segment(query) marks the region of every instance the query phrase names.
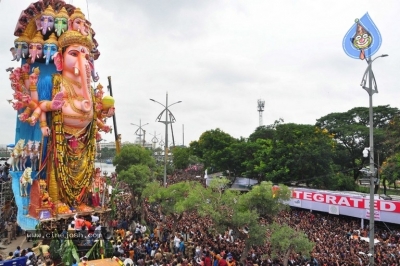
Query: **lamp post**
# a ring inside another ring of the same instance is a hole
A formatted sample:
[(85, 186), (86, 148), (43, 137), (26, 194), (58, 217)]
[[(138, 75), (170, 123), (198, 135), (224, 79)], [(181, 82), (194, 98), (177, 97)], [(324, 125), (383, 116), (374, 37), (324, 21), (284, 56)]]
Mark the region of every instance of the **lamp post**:
[[(370, 265), (374, 265), (374, 202), (374, 191), (375, 187), (374, 180), (375, 173), (374, 158), (373, 130), (373, 110), (372, 97), (374, 93), (378, 93), (377, 85), (372, 69), (372, 64), (377, 58), (389, 56), (387, 54), (383, 54), (372, 59), (370, 58), (367, 59), (368, 66), (364, 73), (360, 86), (369, 93), (369, 125), (370, 145), (369, 149), (370, 161), (370, 207), (370, 214), (369, 237), (369, 253), (370, 257), (369, 259)], [(368, 155), (368, 149), (363, 151), (363, 156)], [(367, 84), (367, 78), (368, 80), (368, 87)]]
[(141, 133), (145, 132), (142, 127), (143, 127), (149, 124), (150, 123), (147, 123), (143, 125), (141, 123), (141, 119), (139, 125), (133, 124), (135, 123), (130, 123), (130, 124), (138, 127), (138, 128), (135, 132), (135, 134), (139, 136), (139, 142), (141, 146), (144, 146), (144, 140), (142, 143), (142, 138), (141, 138), (143, 134)]
[[(153, 99), (150, 99), (150, 100), (159, 104), (163, 106), (164, 110), (159, 114), (156, 120), (157, 121), (165, 124), (165, 135), (164, 156), (164, 177), (163, 182), (164, 187), (166, 187), (167, 168), (168, 154), (168, 124), (173, 124), (176, 120), (174, 116), (170, 110), (168, 109), (173, 105), (179, 103), (183, 102), (182, 101), (178, 101), (168, 105), (168, 91), (166, 94), (166, 103), (165, 105)], [(163, 113), (165, 112), (165, 120), (161, 121)]]

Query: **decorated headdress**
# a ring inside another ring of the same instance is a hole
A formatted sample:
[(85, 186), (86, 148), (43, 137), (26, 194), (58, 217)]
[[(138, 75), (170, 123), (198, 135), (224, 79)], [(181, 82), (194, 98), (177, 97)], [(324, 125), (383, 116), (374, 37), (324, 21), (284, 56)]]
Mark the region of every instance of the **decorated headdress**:
[(83, 36), (80, 32), (72, 30), (69, 30), (64, 33), (58, 38), (59, 48), (64, 48), (69, 46), (73, 44), (78, 44), (82, 45), (86, 47), (90, 50), (92, 50), (94, 46), (92, 39), (88, 36)]
[(53, 16), (54, 18), (55, 14), (55, 13), (51, 5), (49, 5), (45, 10), (44, 12), (43, 10), (42, 17), (43, 15), (46, 16)]
[(64, 6), (55, 16), (55, 18), (64, 18), (69, 19), (69, 16), (67, 11)]
[(49, 44), (55, 44), (57, 46), (59, 45), (58, 41), (54, 33), (53, 32), (45, 42), (44, 40), (44, 43)]
[(85, 16), (82, 12), (80, 8), (76, 8), (74, 11), (74, 12), (70, 17), (71, 20), (75, 20), (76, 18), (80, 18), (84, 20), (86, 20)]
[(41, 33), (38, 31), (32, 40), (30, 40), (30, 43), (39, 43), (43, 45), (44, 43), (43, 37)]
[(24, 42), (28, 43), (30, 40), (26, 32), (22, 32), (24, 33), (14, 41), (17, 42)]

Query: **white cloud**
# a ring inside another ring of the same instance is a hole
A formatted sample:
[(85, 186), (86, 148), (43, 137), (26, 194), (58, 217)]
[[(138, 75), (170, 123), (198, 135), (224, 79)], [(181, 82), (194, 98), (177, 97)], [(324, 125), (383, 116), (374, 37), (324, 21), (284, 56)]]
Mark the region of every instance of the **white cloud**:
[[(88, 4), (90, 20), (95, 31), (101, 55), (96, 64), (103, 85), (107, 85), (107, 76), (112, 76), (113, 93), (116, 100), (118, 129), (124, 141), (133, 141), (136, 128), (129, 123), (148, 123), (147, 132), (164, 134), (164, 125), (155, 121), (163, 107), (150, 101), (150, 97), (165, 104), (165, 95), (168, 90), (170, 103), (183, 101), (170, 108), (177, 120), (174, 126), (175, 142), (182, 143), (182, 123), (185, 129), (185, 144), (198, 139), (203, 132), (218, 127), (235, 137), (248, 136), (258, 125), (257, 98), (265, 99), (264, 124), (270, 124), (281, 117), (287, 122), (314, 124), (316, 119), (333, 112), (343, 112), (358, 106), (368, 107), (368, 95), (359, 85), (366, 66), (365, 62), (348, 58), (342, 48), (342, 39), (355, 20), (368, 12), (381, 32), (383, 40), (379, 53), (388, 53), (389, 57), (374, 62), (374, 71), (379, 87), (379, 94), (374, 95), (374, 105), (389, 105), (399, 108), (398, 72), (400, 68), (400, 57), (397, 45), (400, 35), (397, 29), (400, 2), (392, 0), (382, 2), (370, 1), (338, 1), (334, 2), (306, 0), (298, 1), (287, 0), (251, 1), (157, 1), (153, 0), (129, 1), (90, 0)], [(0, 70), (17, 64), (12, 62), (9, 50), (16, 37), (12, 35), (20, 13), (31, 1), (19, 1), (3, 0), (0, 4), (0, 15), (4, 21), (0, 29), (2, 40), (0, 44)], [(4, 100), (0, 105), (3, 115), (0, 122), (8, 128), (14, 128), (16, 119), (13, 110), (6, 100), (12, 96), (7, 74), (0, 71), (0, 83), (3, 89)], [(3, 143), (14, 142), (14, 130), (1, 130), (0, 137)], [(88, 15), (87, 1), (67, 1), (80, 8)], [(111, 133), (105, 139), (114, 140)]]

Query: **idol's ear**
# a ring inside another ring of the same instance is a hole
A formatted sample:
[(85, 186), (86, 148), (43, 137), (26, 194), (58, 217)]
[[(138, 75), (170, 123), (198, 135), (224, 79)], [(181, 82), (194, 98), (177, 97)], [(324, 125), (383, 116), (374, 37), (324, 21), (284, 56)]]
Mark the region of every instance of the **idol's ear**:
[(54, 63), (56, 66), (57, 71), (62, 71), (63, 69), (63, 61), (62, 54), (59, 52), (57, 52), (54, 56)]

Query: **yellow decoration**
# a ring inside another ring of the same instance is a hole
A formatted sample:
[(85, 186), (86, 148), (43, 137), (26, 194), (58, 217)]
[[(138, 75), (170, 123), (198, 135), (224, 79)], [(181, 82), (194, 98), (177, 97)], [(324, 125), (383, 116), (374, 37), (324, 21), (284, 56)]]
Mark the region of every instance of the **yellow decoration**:
[(104, 110), (106, 110), (110, 108), (114, 107), (115, 100), (114, 99), (112, 96), (104, 96), (102, 100), (103, 111)]
[(44, 43), (43, 37), (40, 31), (38, 31), (34, 37), (30, 42), (31, 43), (39, 43), (43, 45)]
[(55, 16), (55, 18), (64, 18), (69, 19), (69, 16), (67, 11), (64, 6)]
[(64, 214), (71, 213), (71, 211), (69, 207), (67, 205), (63, 204), (63, 205), (58, 206), (57, 211), (60, 214)]
[(85, 16), (82, 12), (80, 8), (77, 8), (73, 11), (75, 12), (70, 16), (70, 18), (72, 21), (76, 19), (76, 18), (80, 18), (84, 20), (86, 20)]
[[(59, 201), (71, 206), (79, 205), (85, 198), (80, 196), (92, 185), (92, 177), (95, 170), (94, 161), (96, 153), (96, 148), (95, 133), (96, 127), (94, 124), (90, 125), (82, 135), (76, 138), (78, 145), (78, 149), (71, 149), (68, 144), (69, 138), (65, 133), (65, 128), (63, 124), (63, 116), (61, 111), (52, 112), (53, 130), (55, 133), (55, 140), (52, 144), (49, 152), (53, 153), (54, 158), (48, 166), (47, 173), (49, 180), (49, 194), (55, 203)], [(62, 79), (61, 75), (55, 74), (53, 77), (53, 95), (60, 93)], [(93, 122), (98, 118), (94, 113)], [(93, 102), (94, 98), (92, 94)]]
[(49, 5), (42, 14), (43, 17), (43, 15), (46, 16), (50, 16), (54, 17), (55, 15), (54, 9), (53, 9), (51, 5)]
[(49, 39), (45, 41), (44, 42), (44, 43), (49, 44), (54, 44), (58, 46), (59, 45), (55, 34), (53, 32), (49, 37)]
[(30, 39), (25, 31), (21, 36), (16, 39), (15, 42), (24, 42), (28, 43), (30, 40)]
[(83, 35), (77, 31), (71, 30), (69, 30), (61, 35), (58, 40), (59, 42), (60, 48), (64, 48), (69, 46), (73, 44), (79, 44), (84, 46), (92, 50), (94, 46), (93, 42), (92, 42), (91, 38)]

